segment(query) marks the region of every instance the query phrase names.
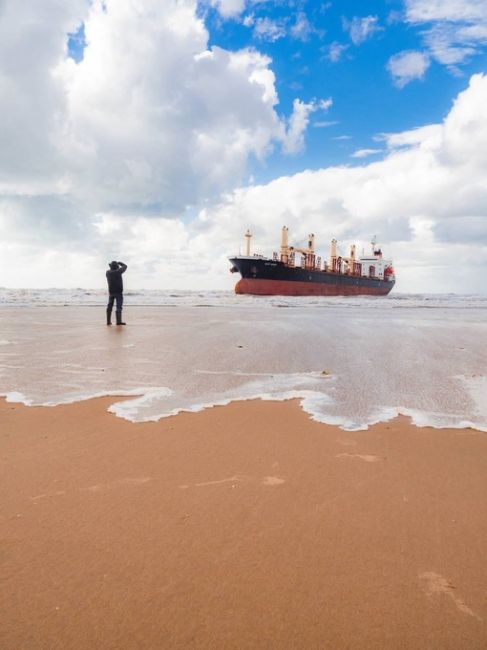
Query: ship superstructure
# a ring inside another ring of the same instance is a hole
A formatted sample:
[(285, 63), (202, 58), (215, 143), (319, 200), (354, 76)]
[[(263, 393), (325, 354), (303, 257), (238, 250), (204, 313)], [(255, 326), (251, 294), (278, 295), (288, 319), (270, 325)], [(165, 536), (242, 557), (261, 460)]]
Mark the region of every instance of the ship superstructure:
[[(396, 283), (392, 261), (384, 258), (382, 252), (375, 239), (371, 243), (371, 252), (367, 255), (357, 256), (356, 246), (352, 245), (348, 256), (339, 256), (337, 250), (337, 240), (331, 240), (329, 260), (323, 260), (315, 254), (315, 234), (309, 234), (306, 247), (289, 246), (289, 230), (285, 225), (281, 232), (281, 244), (279, 253), (275, 252), (272, 258), (257, 254), (251, 254), (251, 233), (248, 229), (246, 233), (246, 254), (228, 258), (232, 264), (231, 272), (240, 272), (241, 278), (235, 286), (235, 292), (239, 294), (270, 295), (387, 295)], [(299, 264), (295, 258), (300, 255)]]

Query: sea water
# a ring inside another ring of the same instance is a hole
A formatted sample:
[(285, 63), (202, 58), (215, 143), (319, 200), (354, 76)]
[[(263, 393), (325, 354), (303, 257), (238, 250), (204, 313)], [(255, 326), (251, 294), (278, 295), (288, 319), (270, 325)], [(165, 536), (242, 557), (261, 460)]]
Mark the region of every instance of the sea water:
[(184, 411), (195, 411), (233, 401), (258, 398), (276, 400), (295, 398), (312, 418), (353, 430), (406, 413), (418, 426), (467, 427), (487, 431), (487, 296), (393, 294), (387, 297), (271, 297), (237, 296), (230, 292), (187, 292), (143, 291), (126, 293), (124, 315), (127, 327), (105, 326), (105, 291), (77, 290), (0, 290), (0, 394), (29, 405), (55, 405), (103, 395), (130, 396), (130, 400), (115, 401), (111, 409), (117, 415), (134, 421), (155, 420)]

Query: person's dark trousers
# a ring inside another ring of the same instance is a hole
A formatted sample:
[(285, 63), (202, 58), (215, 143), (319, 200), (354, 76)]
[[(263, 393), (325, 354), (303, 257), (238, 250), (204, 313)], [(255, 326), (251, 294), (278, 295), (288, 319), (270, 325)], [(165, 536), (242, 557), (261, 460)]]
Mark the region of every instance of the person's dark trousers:
[(106, 312), (107, 316), (107, 325), (111, 325), (111, 316), (113, 308), (114, 303), (116, 302), (116, 311), (117, 325), (123, 324), (121, 318), (122, 309), (123, 303), (123, 293), (115, 293), (113, 294), (109, 294), (109, 299)]

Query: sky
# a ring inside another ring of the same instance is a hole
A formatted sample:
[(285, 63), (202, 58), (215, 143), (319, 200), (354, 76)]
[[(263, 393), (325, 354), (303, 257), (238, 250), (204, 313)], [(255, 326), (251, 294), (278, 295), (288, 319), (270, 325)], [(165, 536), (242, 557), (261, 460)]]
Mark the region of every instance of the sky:
[(290, 243), (299, 246), (314, 232), (318, 253), (327, 258), (330, 239), (337, 238), (343, 255), (354, 242), (361, 251), (375, 235), (386, 257), (393, 259), (397, 277), (396, 292), (487, 293), (487, 0), (90, 0), (0, 0), (0, 287), (105, 287), (105, 271), (112, 258), (128, 263), (125, 285), (127, 289), (231, 289), (235, 282), (227, 257), (244, 249), (244, 232), (251, 229), (253, 251), (268, 255), (279, 248), (281, 226), (289, 226)]

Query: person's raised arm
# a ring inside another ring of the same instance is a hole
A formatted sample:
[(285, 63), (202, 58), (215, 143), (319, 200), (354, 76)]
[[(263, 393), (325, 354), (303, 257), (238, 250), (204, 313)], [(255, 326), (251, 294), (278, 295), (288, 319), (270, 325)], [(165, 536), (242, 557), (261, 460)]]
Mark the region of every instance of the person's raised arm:
[(124, 273), (126, 271), (127, 267), (127, 265), (122, 262), (118, 261), (118, 262), (120, 273)]

